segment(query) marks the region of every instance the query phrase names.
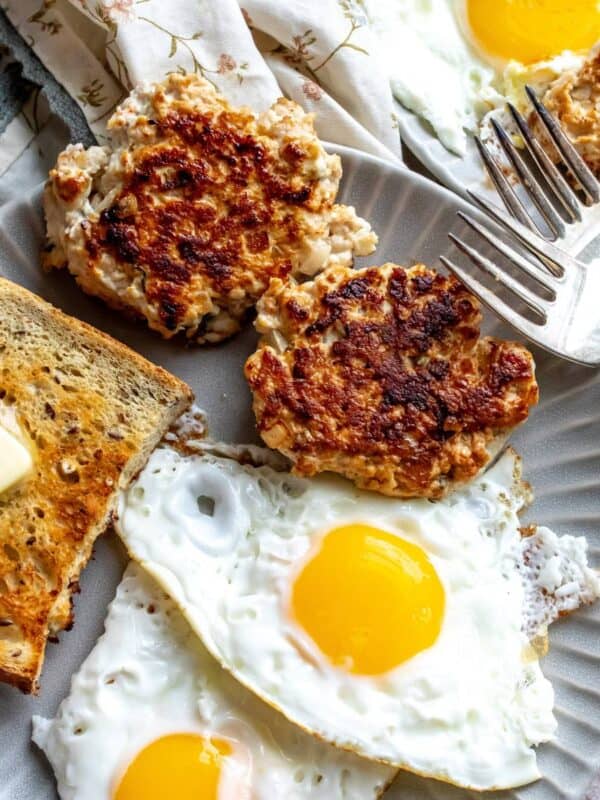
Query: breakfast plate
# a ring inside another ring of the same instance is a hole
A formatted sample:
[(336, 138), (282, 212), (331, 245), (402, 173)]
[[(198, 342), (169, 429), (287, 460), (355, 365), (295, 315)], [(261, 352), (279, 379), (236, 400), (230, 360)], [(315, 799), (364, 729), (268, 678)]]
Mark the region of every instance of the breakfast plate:
[[(246, 358), (254, 349), (255, 335), (250, 327), (225, 344), (209, 348), (182, 348), (107, 310), (100, 302), (83, 295), (67, 274), (44, 274), (39, 267), (39, 253), (44, 234), (39, 189), (26, 200), (6, 204), (0, 211), (0, 273), (30, 288), (59, 307), (104, 330), (188, 382), (208, 415), (211, 436), (229, 442), (257, 442), (249, 392), (241, 369)], [(592, 563), (600, 563), (600, 493), (596, 487), (600, 453), (600, 373), (562, 361), (534, 349), (541, 398), (528, 423), (517, 431), (511, 441), (523, 458), (525, 478), (532, 483), (537, 498), (525, 519), (550, 526), (558, 533), (581, 534), (588, 538)], [(126, 562), (124, 549), (112, 533), (98, 540), (94, 559), (82, 574), (81, 593), (75, 600), (76, 623), (72, 631), (60, 635), (60, 644), (49, 646), (40, 696), (25, 697), (5, 686), (0, 686), (0, 768), (6, 779), (0, 789), (1, 800), (45, 800), (55, 797), (52, 775), (41, 753), (30, 743), (32, 714), (52, 717), (69, 688), (70, 678), (101, 633), (107, 605), (112, 598)], [(600, 694), (597, 678), (600, 661), (600, 607), (586, 608), (552, 627), (550, 653), (543, 659), (543, 669), (556, 688), (557, 740), (538, 748), (542, 780), (518, 790), (494, 793), (497, 799), (583, 800), (600, 768)], [(345, 148), (337, 148), (345, 167), (340, 199), (355, 206), (359, 214), (370, 220), (380, 239), (378, 250), (367, 262), (378, 265), (389, 259), (406, 265), (420, 260), (436, 267), (438, 256), (449, 252), (448, 231), (457, 228), (456, 211), (467, 205), (452, 193), (398, 167)], [(450, 800), (472, 797), (473, 793), (403, 773), (386, 796), (392, 800), (426, 798)], [(491, 317), (486, 318), (487, 330), (511, 338), (511, 333)]]

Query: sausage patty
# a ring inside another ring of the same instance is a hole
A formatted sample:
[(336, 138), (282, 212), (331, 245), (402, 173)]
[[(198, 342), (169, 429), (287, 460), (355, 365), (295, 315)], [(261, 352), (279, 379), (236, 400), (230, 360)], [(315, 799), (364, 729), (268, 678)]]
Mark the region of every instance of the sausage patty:
[(521, 344), (479, 336), (480, 310), (478, 302), (460, 282), (420, 265), (407, 269), (391, 264), (357, 270), (337, 266), (302, 284), (275, 278), (258, 305), (257, 329), (264, 335), (256, 351), (247, 361), (245, 371), (253, 396), (258, 429), (265, 442), (292, 459), (294, 473), (307, 476), (331, 470), (352, 479), (358, 486), (394, 496), (438, 498), (477, 474), (493, 455), (494, 447), (512, 428), (526, 419), (530, 407), (539, 399), (532, 356)]
[(247, 108), (234, 108), (199, 76), (171, 74), (163, 82), (140, 87), (117, 109), (108, 124), (109, 144), (103, 147), (68, 146), (51, 172), (44, 199), (48, 237), (46, 267), (68, 267), (82, 289), (147, 322), (167, 339), (181, 332), (198, 343), (219, 341), (237, 332), (247, 311), (253, 307), (273, 277), (316, 273), (330, 264), (351, 264), (354, 255), (371, 253), (377, 241), (367, 222), (357, 217), (353, 208), (335, 204), (341, 173), (340, 157), (327, 154), (314, 131), (313, 118), (293, 102), (281, 99), (259, 116)]

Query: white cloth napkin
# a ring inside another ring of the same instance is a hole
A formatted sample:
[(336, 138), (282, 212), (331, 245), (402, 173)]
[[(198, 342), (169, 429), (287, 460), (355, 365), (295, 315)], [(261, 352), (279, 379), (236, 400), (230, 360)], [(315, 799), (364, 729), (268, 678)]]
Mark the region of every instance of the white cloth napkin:
[[(139, 82), (159, 80), (172, 71), (195, 71), (212, 81), (231, 102), (262, 110), (283, 94), (315, 113), (317, 130), (322, 139), (357, 148), (385, 159), (398, 161), (401, 157), (400, 142), (395, 122), (393, 98), (363, 13), (352, 0), (188, 0), (4, 0), (4, 7), (12, 23), (32, 46), (39, 58), (81, 107), (94, 133), (102, 141), (105, 125), (117, 103)], [(0, 168), (29, 143), (34, 134), (28, 127), (14, 124), (0, 137), (10, 144)]]

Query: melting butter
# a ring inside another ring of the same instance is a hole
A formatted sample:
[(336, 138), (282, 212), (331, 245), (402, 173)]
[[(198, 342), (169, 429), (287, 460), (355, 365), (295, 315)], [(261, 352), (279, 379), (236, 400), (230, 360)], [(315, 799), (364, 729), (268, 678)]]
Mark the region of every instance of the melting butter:
[(16, 418), (16, 414), (13, 408), (0, 402), (0, 493), (5, 492), (22, 480), (32, 471), (34, 464), (32, 452), (28, 446)]
[(0, 425), (0, 492), (3, 492), (10, 488), (27, 476), (33, 467), (33, 460), (30, 452), (16, 437), (5, 428)]

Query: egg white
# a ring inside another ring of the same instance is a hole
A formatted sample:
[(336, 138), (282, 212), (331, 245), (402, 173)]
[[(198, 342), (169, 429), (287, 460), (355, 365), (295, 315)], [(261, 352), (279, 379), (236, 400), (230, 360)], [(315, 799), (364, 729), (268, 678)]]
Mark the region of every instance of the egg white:
[[(175, 605), (143, 570), (133, 562), (128, 568), (108, 612), (104, 634), (73, 679), (69, 696), (63, 701), (54, 720), (34, 718), (34, 741), (44, 750), (54, 770), (62, 800), (110, 800), (117, 779), (137, 753), (153, 740), (168, 734), (190, 732), (227, 738), (242, 752), (252, 783), (250, 795), (254, 800), (315, 798), (319, 800), (374, 800), (391, 780), (396, 770), (338, 750), (301, 731), (243, 687), (221, 668), (198, 640)], [(239, 794), (223, 794), (221, 800), (241, 800)]]
[[(116, 527), (130, 552), (172, 596), (213, 655), (242, 682), (299, 725), (330, 742), (368, 757), (464, 786), (480, 789), (516, 786), (539, 778), (533, 745), (551, 738), (555, 729), (552, 687), (542, 674), (524, 631), (537, 630), (558, 614), (558, 607), (547, 613), (544, 588), (538, 581), (547, 560), (557, 555), (558, 585), (573, 584), (578, 605), (587, 586), (586, 602), (600, 593), (600, 585), (585, 561), (585, 542), (539, 530), (532, 542), (541, 541), (530, 569), (523, 568), (523, 546), (517, 513), (528, 497), (516, 455), (509, 450), (488, 473), (440, 503), (396, 500), (360, 491), (342, 479), (323, 477), (310, 481), (212, 456), (184, 458), (171, 449), (156, 450), (135, 485), (123, 496)], [(434, 645), (383, 676), (357, 676), (331, 666), (286, 614), (286, 599), (297, 567), (320, 534), (350, 522), (363, 522), (399, 535), (424, 547), (446, 590), (446, 611), (440, 635)], [(199, 511), (198, 498), (213, 498), (215, 505), (212, 517)]]

